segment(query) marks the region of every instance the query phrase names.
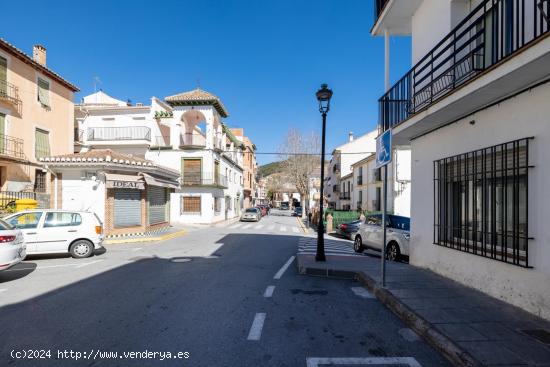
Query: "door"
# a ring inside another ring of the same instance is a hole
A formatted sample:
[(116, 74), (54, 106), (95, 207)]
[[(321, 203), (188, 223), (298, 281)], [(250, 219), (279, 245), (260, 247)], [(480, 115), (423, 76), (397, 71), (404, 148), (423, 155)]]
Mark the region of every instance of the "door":
[(83, 236), (82, 222), (82, 218), (80, 214), (71, 212), (46, 212), (43, 224), (39, 229), (38, 234), (40, 240), (36, 245), (36, 253), (64, 253), (68, 252), (70, 244), (75, 240)]
[(0, 154), (6, 154), (5, 149), (6, 144), (5, 143), (5, 115), (1, 113), (0, 114)]
[(115, 189), (114, 200), (114, 228), (120, 228), (141, 226), (141, 191), (132, 189)]
[(41, 240), (38, 235), (38, 228), (40, 224), (43, 214), (42, 212), (26, 212), (18, 214), (6, 220), (10, 224), (15, 227), (21, 230), (24, 236), (25, 241), (27, 254), (35, 253), (37, 248), (37, 243)]

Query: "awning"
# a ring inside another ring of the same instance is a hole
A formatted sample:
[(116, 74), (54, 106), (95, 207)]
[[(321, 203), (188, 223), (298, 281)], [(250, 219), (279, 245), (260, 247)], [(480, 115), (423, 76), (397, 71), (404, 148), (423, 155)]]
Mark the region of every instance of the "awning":
[(148, 185), (164, 187), (169, 188), (177, 189), (179, 188), (179, 184), (177, 180), (169, 180), (156, 177), (154, 177), (146, 173), (140, 173), (143, 177)]
[(109, 173), (105, 173), (106, 179), (106, 188), (123, 189), (128, 189), (145, 190), (145, 183), (142, 176), (135, 175), (113, 174)]

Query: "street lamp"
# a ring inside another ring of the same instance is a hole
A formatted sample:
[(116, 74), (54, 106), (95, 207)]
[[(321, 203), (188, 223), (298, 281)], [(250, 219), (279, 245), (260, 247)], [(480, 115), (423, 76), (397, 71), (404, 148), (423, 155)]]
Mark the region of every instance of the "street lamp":
[(321, 164), (320, 200), (320, 206), (318, 230), (316, 261), (326, 261), (324, 246), (324, 228), (323, 217), (324, 187), (324, 177), (325, 155), (326, 115), (330, 108), (330, 100), (333, 94), (332, 90), (329, 89), (327, 84), (322, 84), (320, 89), (316, 93), (316, 97), (319, 102), (319, 110), (322, 115), (322, 141)]

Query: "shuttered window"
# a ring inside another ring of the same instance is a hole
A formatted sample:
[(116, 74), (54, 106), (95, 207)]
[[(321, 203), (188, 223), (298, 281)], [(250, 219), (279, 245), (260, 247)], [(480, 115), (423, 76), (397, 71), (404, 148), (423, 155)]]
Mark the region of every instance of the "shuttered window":
[(50, 150), (49, 137), (49, 132), (40, 129), (36, 129), (35, 134), (35, 154), (36, 158), (47, 157), (51, 154)]
[(0, 96), (7, 96), (7, 83), (6, 85), (7, 79), (7, 61), (4, 57), (0, 57)]
[(49, 92), (50, 87), (49, 82), (46, 81), (42, 79), (38, 78), (38, 95), (37, 97), (39, 102), (45, 107), (50, 107)]
[(149, 224), (154, 224), (166, 222), (167, 215), (167, 191), (164, 187), (152, 186), (147, 186), (147, 194), (149, 206)]
[(181, 214), (200, 214), (201, 212), (201, 197), (199, 196), (182, 196), (181, 209)]
[(182, 179), (184, 185), (201, 185), (201, 172), (202, 160), (194, 158), (192, 159), (182, 159)]
[(114, 224), (115, 228), (139, 226), (141, 225), (141, 190), (125, 189), (116, 189), (114, 192)]

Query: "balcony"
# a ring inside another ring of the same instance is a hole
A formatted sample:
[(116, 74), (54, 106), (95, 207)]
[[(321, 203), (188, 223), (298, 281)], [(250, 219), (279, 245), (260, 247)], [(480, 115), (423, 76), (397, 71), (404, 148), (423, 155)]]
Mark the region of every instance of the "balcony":
[[(515, 6), (510, 6), (511, 2), (504, 0), (484, 0), (384, 95), (379, 100), (379, 132), (385, 131), (398, 125), (415, 115), (427, 109), (499, 64), (509, 59), (530, 46), (549, 32), (549, 24), (544, 17), (543, 9), (550, 15), (550, 2), (543, 2), (544, 6), (538, 7), (539, 0), (522, 0), (514, 1)], [(540, 54), (535, 62), (517, 66), (515, 74), (511, 73), (500, 80), (500, 85), (495, 81), (485, 89), (477, 88), (477, 94), (470, 95), (467, 102), (464, 97), (462, 112), (455, 104), (455, 116), (450, 114), (438, 116), (437, 120), (451, 121), (465, 112), (474, 110), (497, 100), (543, 78), (547, 72), (541, 65), (547, 65), (548, 54)], [(495, 90), (499, 90), (500, 95), (496, 95)], [(510, 89), (503, 91), (503, 86)]]
[(187, 173), (183, 172), (180, 179), (182, 187), (197, 186), (211, 186), (221, 188), (228, 188), (228, 181), (225, 175), (218, 174), (211, 172), (189, 172)]
[(348, 191), (347, 193), (343, 193), (339, 195), (340, 200), (350, 200), (351, 198), (350, 194)]
[(141, 126), (130, 126), (128, 127), (90, 127), (87, 131), (87, 140), (94, 142), (121, 141), (126, 141), (130, 142), (135, 141), (144, 141), (151, 142), (151, 132), (149, 127)]
[(14, 106), (18, 106), (21, 102), (19, 95), (18, 87), (6, 81), (0, 81), (0, 101), (4, 101), (13, 104)]
[(334, 193), (338, 193), (340, 192), (340, 188), (339, 185), (335, 185), (334, 187), (333, 185), (333, 191)]
[(17, 138), (6, 135), (0, 134), (0, 155), (2, 159), (19, 160), (25, 160), (26, 158), (24, 151), (24, 143), (22, 139)]
[(180, 149), (185, 149), (202, 148), (206, 147), (206, 140), (207, 142), (205, 135), (196, 132), (192, 133), (185, 133), (180, 135)]

